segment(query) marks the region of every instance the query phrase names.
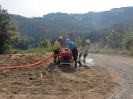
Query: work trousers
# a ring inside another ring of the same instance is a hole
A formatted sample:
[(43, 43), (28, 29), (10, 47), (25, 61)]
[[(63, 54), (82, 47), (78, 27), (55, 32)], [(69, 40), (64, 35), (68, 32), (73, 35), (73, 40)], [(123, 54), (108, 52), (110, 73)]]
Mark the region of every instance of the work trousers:
[(76, 62), (77, 60), (78, 55), (78, 51), (76, 47), (72, 50), (71, 50), (73, 54), (74, 61)]
[(87, 54), (84, 54), (80, 53), (79, 56), (79, 62), (82, 55), (83, 55), (83, 61), (85, 64)]
[[(54, 54), (54, 55), (59, 54), (60, 54), (60, 52), (58, 48), (57, 50), (53, 50)], [(59, 56), (54, 56), (54, 63), (58, 62), (55, 60), (57, 60), (57, 57), (59, 62)]]

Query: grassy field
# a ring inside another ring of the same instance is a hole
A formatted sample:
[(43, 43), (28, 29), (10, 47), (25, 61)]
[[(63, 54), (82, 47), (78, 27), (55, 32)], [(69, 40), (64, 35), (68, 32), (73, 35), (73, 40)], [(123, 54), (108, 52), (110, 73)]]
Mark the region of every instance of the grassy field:
[[(91, 49), (90, 47), (89, 53), (96, 53), (105, 54), (109, 54), (114, 55), (112, 54), (117, 55), (115, 54), (120, 55), (133, 56), (133, 48), (129, 50), (123, 49), (117, 49), (105, 48), (101, 48), (100, 49), (99, 44), (95, 43), (93, 44), (91, 44)], [(30, 49), (25, 50), (17, 49), (11, 49), (9, 52), (9, 54), (38, 54), (45, 55), (47, 53), (53, 53), (52, 48), (32, 48)], [(79, 48), (78, 49), (79, 51)]]

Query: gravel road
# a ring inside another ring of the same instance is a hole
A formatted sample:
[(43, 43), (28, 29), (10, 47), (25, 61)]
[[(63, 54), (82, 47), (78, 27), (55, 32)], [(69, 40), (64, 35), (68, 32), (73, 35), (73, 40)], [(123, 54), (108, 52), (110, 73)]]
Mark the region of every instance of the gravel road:
[(95, 63), (95, 65), (100, 66), (108, 66), (110, 68), (119, 75), (119, 78), (120, 86), (119, 86), (115, 88), (115, 92), (110, 94), (106, 99), (133, 99), (133, 58), (126, 57), (122, 56), (106, 55), (100, 54), (89, 54), (88, 57), (89, 59), (93, 59)]

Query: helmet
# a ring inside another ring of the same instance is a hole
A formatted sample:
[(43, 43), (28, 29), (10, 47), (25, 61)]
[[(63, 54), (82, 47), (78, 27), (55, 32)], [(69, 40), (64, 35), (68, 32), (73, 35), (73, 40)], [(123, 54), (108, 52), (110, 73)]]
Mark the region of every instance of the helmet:
[(63, 37), (62, 36), (59, 36), (58, 40), (59, 39), (63, 40)]
[(88, 39), (85, 41), (88, 45), (90, 42), (90, 40)]
[(66, 42), (70, 41), (70, 39), (66, 39)]

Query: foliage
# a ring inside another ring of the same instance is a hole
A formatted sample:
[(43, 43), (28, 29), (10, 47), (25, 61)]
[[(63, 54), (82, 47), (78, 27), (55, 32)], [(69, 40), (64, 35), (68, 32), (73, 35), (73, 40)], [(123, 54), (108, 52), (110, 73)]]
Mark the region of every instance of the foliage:
[(100, 48), (104, 48), (109, 46), (108, 43), (108, 36), (103, 36), (105, 37), (101, 38), (100, 43)]
[(117, 48), (115, 49), (120, 48), (121, 48), (122, 36), (122, 35), (123, 34), (113, 31), (109, 34), (108, 39), (109, 40), (108, 43), (111, 48)]
[(122, 34), (120, 33), (118, 33), (114, 31), (113, 30), (110, 34), (109, 32), (109, 35), (102, 38), (100, 42), (102, 47), (109, 47), (117, 49), (115, 48), (121, 48), (122, 46), (121, 42), (122, 44)]
[(122, 50), (123, 47), (123, 51), (125, 49), (129, 51), (131, 52), (129, 53), (133, 53), (132, 51), (133, 47), (133, 34), (132, 33), (128, 33), (124, 34), (119, 33), (112, 31), (114, 32), (112, 32), (107, 36), (103, 36), (105, 37), (101, 38), (100, 43), (100, 48), (106, 48), (104, 49), (111, 48), (115, 50), (117, 49)]
[(133, 55), (132, 52), (133, 54), (133, 50), (131, 51), (124, 49), (119, 48), (115, 49), (111, 48), (107, 47), (109, 48), (104, 48), (100, 47), (102, 48), (98, 47), (100, 46), (100, 43), (95, 43), (91, 44), (91, 50), (90, 48), (89, 53), (98, 53), (103, 54), (116, 55), (121, 55), (124, 56), (122, 55), (127, 56), (131, 55), (129, 56)]
[[(46, 38), (50, 38), (51, 43), (53, 44), (58, 37), (58, 36), (62, 35), (63, 37), (64, 38), (68, 38), (75, 42), (78, 36), (83, 40), (84, 39), (90, 39), (91, 43), (98, 43), (102, 37), (103, 38), (105, 36), (104, 40), (110, 38), (106, 37), (110, 35), (107, 35), (113, 31), (114, 31), (118, 33), (124, 34), (129, 31), (132, 31), (133, 29), (132, 25), (133, 17), (132, 19), (133, 13), (133, 7), (122, 7), (124, 8), (114, 9), (109, 10), (111, 11), (95, 12), (90, 12), (83, 14), (76, 14), (56, 13), (52, 13), (45, 15), (42, 17), (38, 17), (28, 18), (21, 16), (17, 15), (13, 15), (13, 18), (18, 26), (21, 33), (21, 36), (20, 43), (19, 43), (13, 48), (25, 49), (41, 47), (42, 44), (40, 43), (44, 40), (44, 36)], [(107, 44), (100, 45), (103, 46), (109, 46), (109, 43), (111, 43), (112, 47), (116, 48), (117, 46), (120, 47), (121, 47), (123, 43), (124, 42), (121, 42), (122, 44), (118, 44), (120, 38), (117, 42), (118, 45), (114, 45), (115, 42), (103, 42)], [(62, 45), (63, 47), (66, 46), (65, 39), (64, 40), (63, 38)], [(120, 35), (115, 34), (118, 36)]]
[(133, 34), (129, 33), (125, 33), (127, 34), (124, 34), (123, 41), (123, 45), (126, 49), (131, 50), (129, 49), (133, 48)]
[(46, 48), (50, 48), (52, 44), (51, 45), (50, 39), (44, 38), (42, 42), (41, 43), (42, 47)]
[(17, 44), (19, 40), (19, 32), (17, 31), (17, 27), (15, 25), (12, 21), (11, 19), (12, 19), (10, 15), (8, 14), (7, 10), (1, 9), (1, 6), (0, 9), (0, 54), (4, 54), (3, 53), (11, 48), (12, 48), (12, 46)]
[[(110, 27), (110, 30), (113, 31), (124, 34), (126, 31), (127, 30), (125, 25), (123, 24), (125, 23), (120, 22), (117, 24), (115, 24)], [(127, 28), (128, 28), (128, 27), (127, 26)]]
[(77, 36), (76, 41), (75, 43), (77, 47), (79, 47), (81, 43), (82, 40), (81, 40), (80, 36)]
[(19, 43), (13, 48), (16, 48), (26, 50), (26, 49), (33, 48), (41, 47), (40, 40), (39, 41), (34, 38), (34, 37), (23, 35), (21, 35)]

